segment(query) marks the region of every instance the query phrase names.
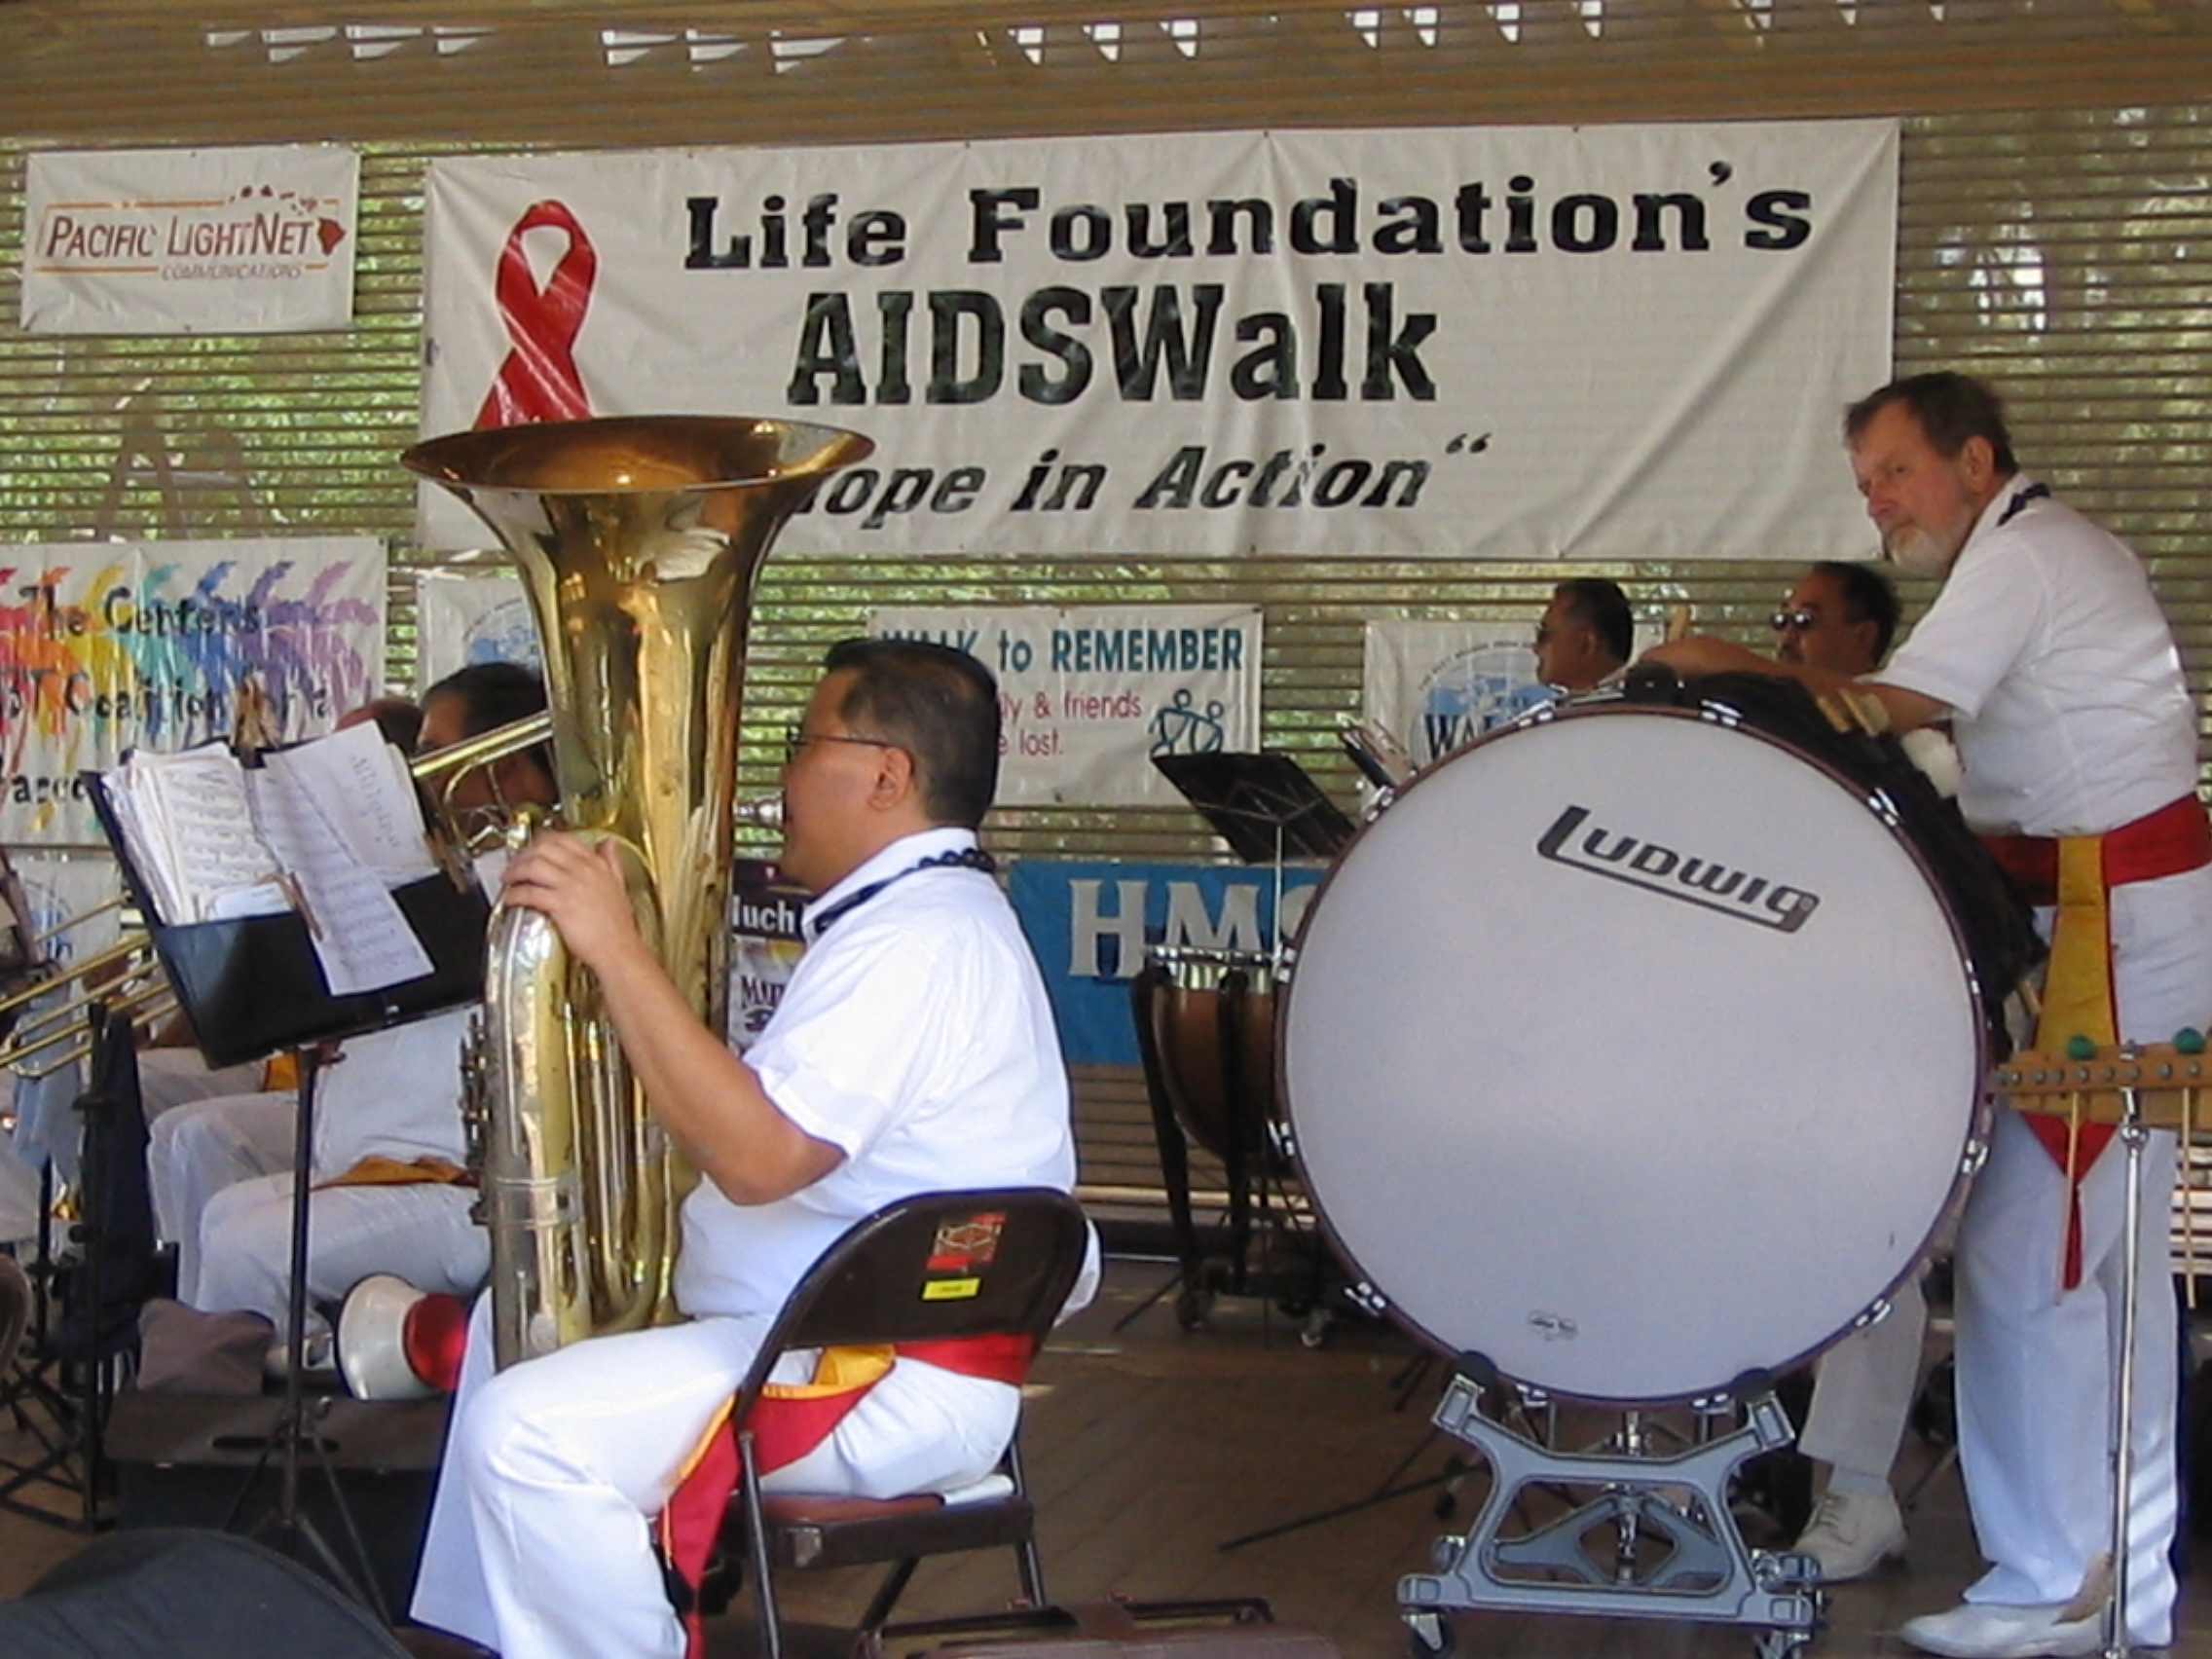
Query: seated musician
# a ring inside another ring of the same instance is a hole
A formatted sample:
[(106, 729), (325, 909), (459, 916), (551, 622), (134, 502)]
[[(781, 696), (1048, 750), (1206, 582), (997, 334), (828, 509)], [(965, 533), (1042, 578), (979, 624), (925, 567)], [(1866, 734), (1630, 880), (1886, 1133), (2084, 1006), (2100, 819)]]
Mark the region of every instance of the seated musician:
[[(1847, 411), (1843, 429), (1854, 472), (1890, 559), (1943, 585), (1910, 639), (1877, 677), (1859, 682), (1899, 732), (1950, 719), (1963, 764), (1962, 812), (2033, 891), (2051, 942), (2036, 1046), (2164, 1042), (2212, 1018), (2212, 837), (2197, 792), (2197, 714), (2169, 625), (2138, 557), (2020, 471), (1996, 393), (1966, 375), (1930, 372), (1880, 387)], [(2173, 1132), (2157, 1128), (2135, 1163), (2101, 1124), (2083, 1124), (2000, 1104), (1961, 1225), (1957, 1251), (1956, 1349), (1961, 1458), (1977, 1543), (1992, 1565), (1957, 1607), (1905, 1621), (1901, 1641), (1948, 1659), (2019, 1659), (2098, 1652), (2116, 1573), (2108, 1552), (2117, 1507), (2110, 1448), (2120, 1367), (2115, 1348), (2132, 1258), (2138, 1263), (2122, 1645), (2165, 1646), (2173, 1636), (2177, 1358), (2166, 1235), (2177, 1155)], [(1762, 660), (1727, 642), (1689, 638), (1650, 653), (1685, 675), (1759, 669)], [(1764, 665), (1827, 692), (1844, 678), (1804, 665)]]
[[(1072, 1187), (1075, 1171), (1066, 1077), (1040, 975), (975, 834), (995, 791), (1000, 728), (996, 683), (972, 657), (916, 641), (851, 641), (834, 648), (788, 750), (783, 873), (815, 895), (802, 917), (808, 947), (766, 1027), (741, 1060), (698, 1017), (638, 935), (616, 864), (568, 836), (541, 836), (506, 872), (507, 901), (542, 910), (601, 982), (616, 1031), (654, 1114), (705, 1177), (685, 1202), (674, 1294), (686, 1323), (589, 1339), (493, 1374), (485, 1307), (477, 1312), (413, 1607), (415, 1618), (494, 1647), (508, 1659), (681, 1653), (684, 1638), (654, 1553), (652, 1525), (692, 1453), (736, 1391), (774, 1314), (804, 1272), (854, 1221), (909, 1193), (1004, 1185)], [(768, 1478), (786, 1489), (873, 1496), (960, 1489), (991, 1470), (1014, 1427), (1020, 1390), (1003, 1375), (966, 1375), (902, 1356), (809, 1451)]]
[[(463, 1162), (460, 1057), (470, 1011), (461, 1008), (346, 1042), (318, 1076), (309, 1294), (315, 1306), (339, 1300), (363, 1276), (389, 1272), (426, 1289), (467, 1294), (480, 1286), (489, 1264), (485, 1232), (469, 1217), (474, 1194), (455, 1182)], [(288, 1298), (296, 1095), (278, 1090), (185, 1102), (159, 1116), (151, 1125), (147, 1161), (159, 1227), (178, 1247), (178, 1300), (204, 1312), (252, 1311), (280, 1327)], [(480, 734), (543, 709), (542, 683), (528, 670), (500, 663), (474, 665), (443, 680), (425, 694), (419, 742), (426, 752)], [(461, 779), (452, 802), (461, 812), (554, 798), (553, 778), (543, 756), (525, 752)]]
[[(1907, 1534), (1889, 1478), (1917, 1386), (1927, 1318), (1919, 1272), (1898, 1287), (1887, 1317), (1845, 1338), (1820, 1358), (1812, 1404), (1797, 1444), (1805, 1456), (1826, 1462), (1830, 1471), (1823, 1498), (1793, 1548), (1819, 1561), (1825, 1582), (1854, 1580), (1903, 1552)], [(1872, 673), (1886, 656), (1899, 620), (1899, 603), (1888, 578), (1872, 565), (1821, 561), (1804, 571), (1773, 617), (1776, 660), (1856, 680)]]
[(1622, 677), (1633, 646), (1633, 617), (1628, 600), (1619, 585), (1605, 578), (1576, 577), (1558, 583), (1537, 626), (1533, 644), (1537, 681), (1571, 695), (1610, 685)]

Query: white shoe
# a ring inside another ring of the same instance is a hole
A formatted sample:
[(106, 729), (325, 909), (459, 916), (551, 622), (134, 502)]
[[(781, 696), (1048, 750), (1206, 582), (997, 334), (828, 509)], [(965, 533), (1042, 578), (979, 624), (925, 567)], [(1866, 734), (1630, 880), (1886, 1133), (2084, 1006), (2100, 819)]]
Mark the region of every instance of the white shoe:
[(1899, 1508), (1892, 1493), (1887, 1488), (1871, 1493), (1827, 1491), (1793, 1548), (1796, 1553), (1810, 1556), (1820, 1565), (1824, 1583), (1837, 1583), (1862, 1578), (1884, 1561), (1902, 1557), (1907, 1539)]
[(1948, 1659), (2066, 1659), (2097, 1653), (2102, 1645), (2101, 1620), (2095, 1615), (2063, 1622), (2061, 1605), (2010, 1605), (1995, 1604), (1965, 1604), (1945, 1613), (1924, 1615), (1908, 1621), (1899, 1630), (1900, 1639), (1912, 1646)]

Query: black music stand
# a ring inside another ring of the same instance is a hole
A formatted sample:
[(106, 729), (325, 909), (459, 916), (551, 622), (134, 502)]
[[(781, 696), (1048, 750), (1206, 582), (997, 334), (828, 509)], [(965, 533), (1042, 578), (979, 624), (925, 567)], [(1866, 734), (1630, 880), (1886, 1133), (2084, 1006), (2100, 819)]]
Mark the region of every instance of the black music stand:
[[(484, 940), (491, 905), (479, 887), (438, 873), (397, 889), (391, 896), (432, 963), (430, 974), (371, 991), (341, 996), (329, 992), (304, 917), (296, 912), (173, 925), (159, 915), (98, 775), (88, 775), (90, 796), (118, 860), (126, 889), (149, 923), (153, 942), (202, 1054), (215, 1068), (290, 1051), (298, 1069), (283, 1407), (225, 1522), (234, 1527), (273, 1453), (281, 1455), (278, 1503), (253, 1530), (295, 1559), (304, 1540), (335, 1582), (389, 1623), (366, 1544), (342, 1491), (327, 1442), (313, 1428), (304, 1383), (315, 1082), (327, 1049), (343, 1040), (396, 1026), (481, 998), (484, 978)], [(312, 1448), (322, 1467), (334, 1508), (344, 1523), (359, 1573), (356, 1579), (299, 1505), (302, 1446)]]
[(1351, 839), (1355, 828), (1292, 756), (1274, 752), (1153, 756), (1153, 762), (1245, 864), (1279, 864), (1288, 857), (1334, 859)]

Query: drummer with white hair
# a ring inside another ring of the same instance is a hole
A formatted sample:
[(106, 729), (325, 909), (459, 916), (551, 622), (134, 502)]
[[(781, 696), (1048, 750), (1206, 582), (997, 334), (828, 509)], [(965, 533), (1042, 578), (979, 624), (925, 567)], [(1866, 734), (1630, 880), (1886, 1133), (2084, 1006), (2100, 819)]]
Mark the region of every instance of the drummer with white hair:
[[(2212, 1016), (2212, 833), (2197, 796), (2195, 714), (2170, 629), (2135, 554), (2018, 471), (1997, 395), (1970, 377), (1935, 372), (1887, 385), (1850, 408), (1843, 426), (1855, 473), (1891, 560), (1945, 583), (1925, 618), (1879, 678), (1861, 682), (1899, 732), (1950, 719), (1964, 764), (1961, 809), (2011, 868), (2065, 881), (2069, 921), (2053, 937), (2039, 1046), (2070, 1040), (2163, 1042)], [(2086, 1654), (2101, 1647), (2114, 1503), (2108, 1453), (2119, 1367), (2113, 1346), (2129, 1249), (2140, 1250), (2123, 1640), (2135, 1646), (2168, 1644), (2177, 1585), (2168, 1556), (2178, 1512), (2174, 1437), (2178, 1365), (2165, 1239), (2176, 1156), (2173, 1135), (2157, 1130), (2141, 1164), (2138, 1238), (2124, 1237), (2130, 1161), (2090, 1125), (2073, 1147), (2064, 1126), (2000, 1105), (1988, 1159), (1972, 1191), (1957, 1247), (1957, 1348), (1962, 1464), (1978, 1543), (1992, 1566), (1953, 1610), (1910, 1619), (1899, 1633), (1910, 1645), (1958, 1659)], [(1804, 665), (1773, 664), (1725, 642), (1693, 637), (1659, 647), (1650, 658), (1690, 676), (1728, 671), (1784, 673), (1831, 692), (1849, 677)], [(2040, 922), (2051, 926), (2055, 892), (2038, 894)]]

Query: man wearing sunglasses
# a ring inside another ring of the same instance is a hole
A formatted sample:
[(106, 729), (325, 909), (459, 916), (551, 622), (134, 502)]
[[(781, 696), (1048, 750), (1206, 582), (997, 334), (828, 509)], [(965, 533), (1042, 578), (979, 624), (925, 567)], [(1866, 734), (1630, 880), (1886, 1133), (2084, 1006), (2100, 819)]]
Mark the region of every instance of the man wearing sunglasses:
[(1578, 577), (1559, 582), (1538, 623), (1532, 645), (1538, 681), (1568, 694), (1586, 692), (1609, 683), (1622, 675), (1632, 648), (1633, 617), (1628, 600), (1619, 585), (1605, 578)]
[(1888, 579), (1872, 565), (1822, 560), (1807, 571), (1770, 620), (1776, 636), (1775, 658), (1782, 663), (1812, 667), (1853, 678), (1871, 673), (1887, 655), (1899, 619), (1899, 604)]
[[(2212, 1019), (2212, 834), (2196, 793), (2196, 715), (2171, 632), (2137, 556), (2019, 470), (1995, 392), (1964, 375), (1934, 372), (1893, 383), (1852, 406), (1843, 425), (1855, 474), (1890, 559), (1944, 584), (1912, 637), (1878, 677), (1861, 682), (1899, 733), (1949, 718), (1964, 766), (1961, 811), (2033, 894), (2052, 941), (2036, 1044), (2163, 1042)], [(2166, 1239), (2177, 1151), (2170, 1131), (2152, 1130), (2130, 1202), (2130, 1160), (2102, 1124), (2070, 1134), (2066, 1121), (2000, 1106), (1958, 1235), (1957, 1351), (1961, 1456), (1978, 1546), (1992, 1565), (1956, 1608), (1908, 1620), (1899, 1633), (1908, 1644), (1953, 1659), (2018, 1659), (2097, 1652), (2112, 1593), (2114, 1488), (2109, 1458), (2133, 1209), (2138, 1276), (2122, 1642), (2147, 1647), (2170, 1642), (2176, 1583), (2168, 1554), (2179, 1507), (2174, 1437), (2179, 1368)], [(1846, 678), (1809, 665), (1770, 664), (1726, 642), (1694, 638), (1660, 647), (1652, 658), (1686, 675), (1764, 668), (1830, 692)]]
[[(1919, 1373), (1927, 1316), (1918, 1273), (1894, 1292), (1889, 1316), (1838, 1342), (1819, 1361), (1816, 1385), (1797, 1450), (1830, 1469), (1825, 1493), (1793, 1549), (1818, 1561), (1825, 1583), (1862, 1578), (1884, 1561), (1901, 1555), (1907, 1541), (1903, 1519), (1890, 1483), (1890, 1469), (1906, 1425)], [(1806, 570), (1771, 619), (1777, 662), (1857, 679), (1874, 672), (1888, 652), (1899, 619), (1899, 605), (1890, 581), (1872, 565), (1823, 560)]]

